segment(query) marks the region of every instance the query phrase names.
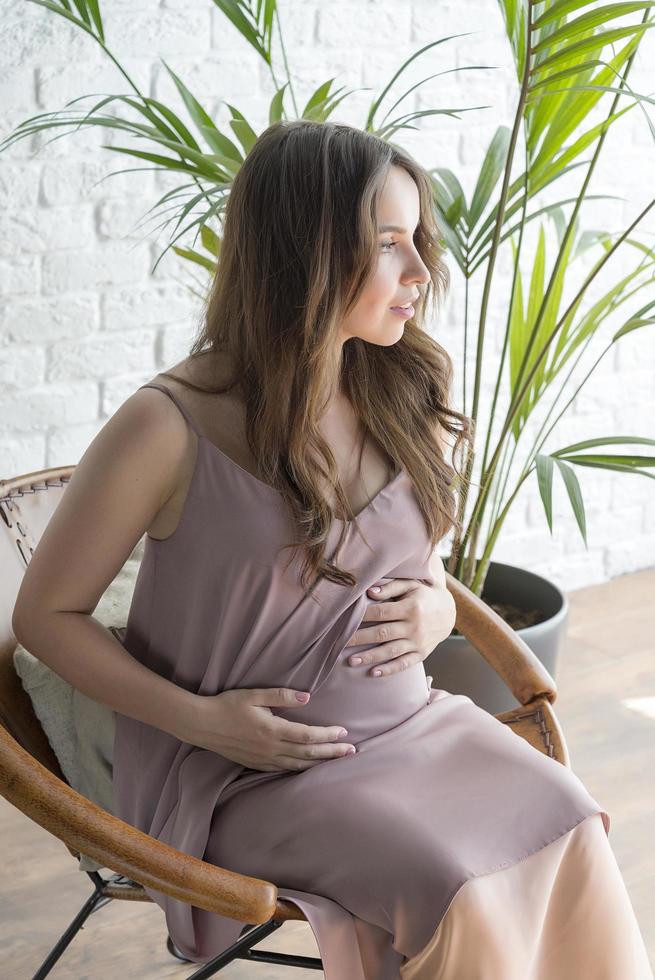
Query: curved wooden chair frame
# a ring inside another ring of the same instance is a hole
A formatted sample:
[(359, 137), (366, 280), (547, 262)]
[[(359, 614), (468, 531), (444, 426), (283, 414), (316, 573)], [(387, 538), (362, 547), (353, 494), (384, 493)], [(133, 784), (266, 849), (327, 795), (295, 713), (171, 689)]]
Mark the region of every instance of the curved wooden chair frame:
[[(115, 873), (110, 879), (87, 870), (95, 890), (35, 974), (33, 980), (45, 978), (90, 914), (109, 900), (152, 901), (144, 890), (144, 884), (188, 904), (248, 923), (236, 943), (192, 974), (189, 980), (211, 977), (235, 958), (322, 970), (322, 959), (250, 949), (289, 919), (306, 919), (296, 904), (279, 899), (275, 883), (235, 873), (178, 851), (117, 818), (70, 787), (13, 666), (13, 654), (17, 642), (11, 631), (12, 613), (23, 572), (74, 471), (74, 466), (48, 468), (0, 482), (0, 556), (6, 585), (0, 592), (0, 793), (28, 817), (63, 842), (77, 860), (84, 853)], [(552, 707), (557, 695), (554, 679), (522, 639), (495, 612), (447, 572), (447, 586), (456, 601), (456, 626), (501, 677), (521, 706), (494, 716), (540, 751), (571, 767), (564, 736)], [(190, 963), (176, 950), (168, 936), (168, 949), (173, 955)]]

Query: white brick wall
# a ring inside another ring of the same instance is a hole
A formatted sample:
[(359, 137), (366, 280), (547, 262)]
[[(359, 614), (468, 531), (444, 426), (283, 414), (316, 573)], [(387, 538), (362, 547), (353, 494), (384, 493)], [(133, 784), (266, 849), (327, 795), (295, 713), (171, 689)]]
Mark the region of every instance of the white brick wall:
[[(0, 157), (0, 477), (76, 462), (98, 430), (137, 386), (186, 355), (199, 312), (199, 301), (184, 287), (189, 267), (169, 251), (153, 276), (151, 269), (168, 242), (168, 229), (157, 232), (146, 212), (164, 192), (181, 181), (150, 172), (108, 175), (140, 163), (101, 147), (124, 144), (126, 136), (89, 128), (46, 144), (55, 132), (13, 146)], [(511, 127), (517, 90), (513, 65), (495, 0), (472, 0), (468, 3), (334, 0), (326, 6), (304, 0), (280, 0), (280, 16), (298, 106), (329, 76), (354, 92), (332, 118), (361, 126), (372, 101), (408, 56), (437, 38), (476, 30), (421, 55), (396, 84), (377, 119), (413, 84), (435, 72), (471, 65), (495, 66), (494, 70), (463, 72), (431, 80), (402, 103), (393, 114), (432, 107), (492, 106), (452, 117), (429, 117), (395, 137), (427, 167), (444, 166), (455, 170), (470, 197), (490, 135), (501, 122)], [(114, 0), (101, 4), (109, 46), (142, 90), (186, 114), (159, 57), (166, 59), (229, 134), (224, 100), (235, 104), (259, 131), (266, 127), (273, 88), (269, 70), (210, 0)], [(495, 559), (529, 566), (569, 590), (655, 564), (655, 486), (643, 477), (577, 467), (587, 513), (588, 550), (584, 547), (559, 474), (555, 476), (553, 536), (548, 530), (534, 474), (523, 484), (494, 552)], [(92, 93), (128, 93), (127, 83), (92, 40), (40, 6), (0, 0), (0, 134), (4, 136), (29, 115), (62, 108), (68, 100)], [(655, 330), (644, 329), (629, 335), (609, 352), (545, 445), (546, 451), (586, 438), (615, 434), (654, 436)], [(582, 211), (582, 227), (622, 231), (654, 195), (655, 145), (641, 110), (636, 108), (610, 131), (589, 192), (624, 196), (624, 201), (590, 202)], [(504, 331), (512, 264), (508, 253), (500, 257), (488, 315), (480, 433), (484, 433)], [(451, 259), (452, 287), (441, 320), (432, 330), (454, 359), (456, 407), (462, 409), (463, 284)], [(653, 93), (655, 40), (649, 32), (629, 79), (633, 89), (644, 94)], [(655, 296), (644, 290), (607, 325), (581, 364), (590, 366), (626, 313)], [(604, 289), (634, 268), (633, 250), (625, 247), (607, 266)], [(480, 272), (470, 285), (469, 310), (477, 311), (483, 283)], [(526, 432), (512, 469), (516, 480), (530, 443)], [(653, 245), (653, 212), (636, 235)], [(475, 350), (470, 346), (467, 373), (472, 386)], [(537, 226), (527, 225), (527, 241), (535, 245)], [(582, 167), (566, 186), (577, 189)], [(281, 79), (284, 65), (278, 56), (276, 78)], [(529, 430), (536, 436), (543, 411)], [(549, 408), (557, 383), (543, 404)]]

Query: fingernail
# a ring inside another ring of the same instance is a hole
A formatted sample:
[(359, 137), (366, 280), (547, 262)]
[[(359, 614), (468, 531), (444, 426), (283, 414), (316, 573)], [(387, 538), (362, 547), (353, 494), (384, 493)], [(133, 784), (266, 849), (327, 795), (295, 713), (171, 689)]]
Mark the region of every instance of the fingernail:
[(375, 676), (381, 676), (382, 672), (381, 670), (377, 669), (372, 671), (374, 677)]
[(381, 591), (381, 587), (377, 586), (374, 586), (370, 588), (370, 591), (373, 592), (377, 593)]
[(295, 696), (297, 700), (303, 703), (306, 703), (311, 695), (308, 693), (299, 693), (297, 692)]
[(347, 736), (347, 730), (341, 729), (338, 736), (342, 738)]
[(351, 661), (352, 666), (353, 665), (357, 665), (362, 663), (362, 658), (360, 657), (353, 657)]

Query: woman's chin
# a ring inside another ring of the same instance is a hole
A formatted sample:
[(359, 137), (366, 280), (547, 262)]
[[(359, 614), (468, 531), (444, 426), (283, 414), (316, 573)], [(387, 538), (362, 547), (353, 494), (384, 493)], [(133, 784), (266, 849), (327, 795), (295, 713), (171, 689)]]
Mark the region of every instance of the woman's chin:
[(380, 327), (376, 338), (373, 342), (381, 346), (391, 346), (403, 337), (405, 325), (407, 321), (397, 317), (397, 323), (390, 325), (387, 323)]
[(390, 326), (387, 322), (383, 324), (375, 331), (367, 331), (360, 334), (351, 334), (351, 337), (356, 337), (364, 342), (378, 346), (391, 346), (400, 340), (404, 333), (405, 321), (399, 319), (398, 323)]
[(394, 331), (390, 330), (385, 331), (385, 335), (383, 340), (381, 343), (386, 346), (389, 346), (401, 339), (404, 333), (405, 325), (407, 321), (401, 321)]

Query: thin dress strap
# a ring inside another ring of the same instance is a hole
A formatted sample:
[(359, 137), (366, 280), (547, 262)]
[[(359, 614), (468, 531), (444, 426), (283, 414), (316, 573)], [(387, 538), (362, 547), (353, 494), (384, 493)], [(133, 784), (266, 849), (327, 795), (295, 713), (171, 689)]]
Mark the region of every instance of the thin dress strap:
[(144, 388), (149, 387), (156, 388), (166, 393), (171, 399), (185, 418), (190, 426), (199, 438), (202, 434), (193, 419), (186, 407), (182, 404), (178, 397), (166, 386), (160, 383), (148, 383), (139, 387)]

